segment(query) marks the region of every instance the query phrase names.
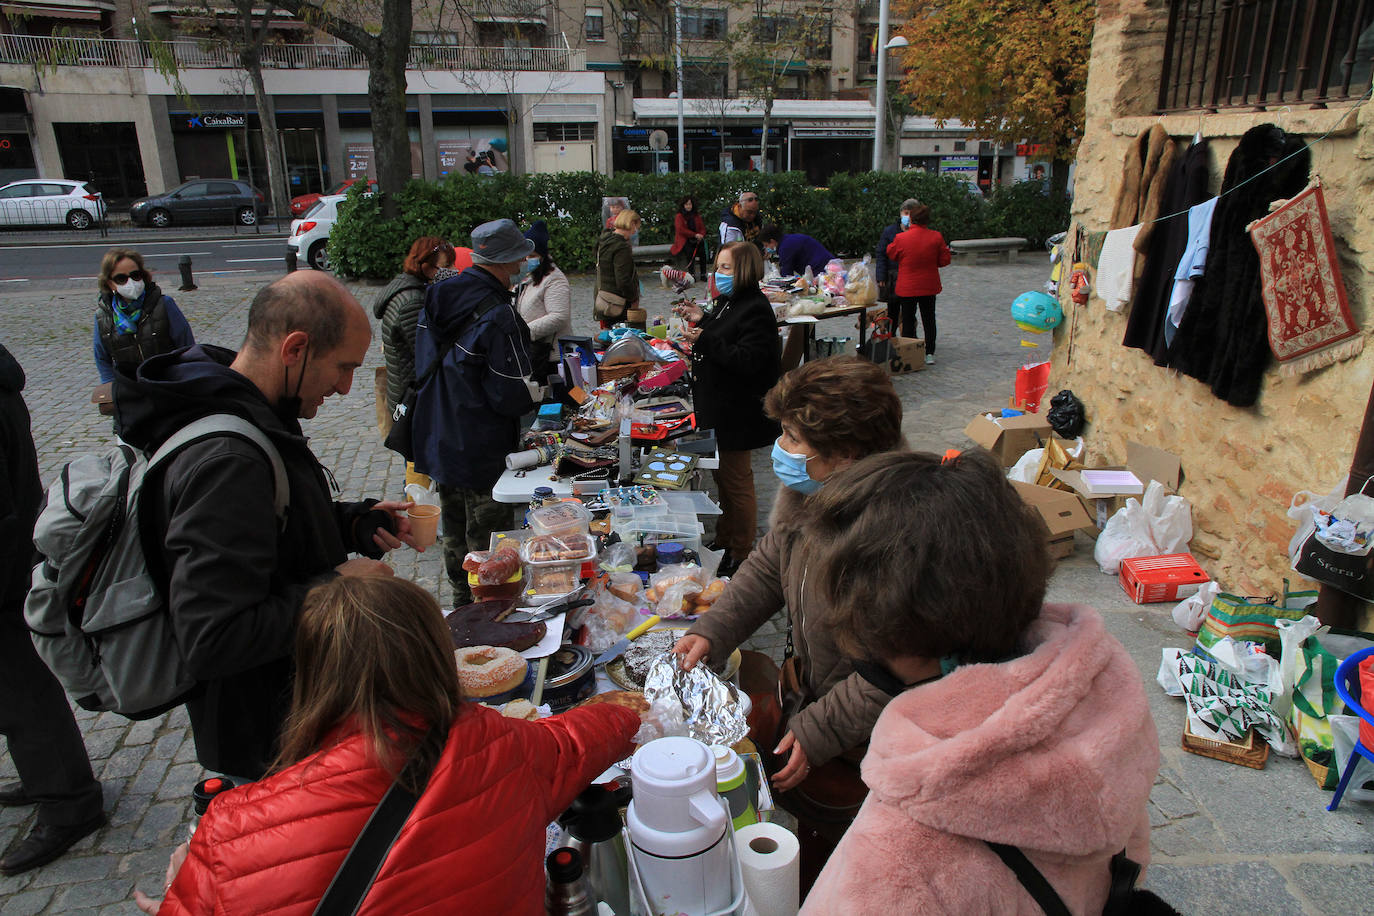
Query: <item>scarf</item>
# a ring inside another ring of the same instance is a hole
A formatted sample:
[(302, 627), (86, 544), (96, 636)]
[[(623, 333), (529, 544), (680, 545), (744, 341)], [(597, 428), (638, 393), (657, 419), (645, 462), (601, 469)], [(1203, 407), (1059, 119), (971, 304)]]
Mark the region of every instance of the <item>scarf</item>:
[(136, 334), (138, 324), (143, 314), (143, 304), (146, 296), (146, 292), (133, 302), (128, 302), (117, 294), (112, 294), (111, 302), (116, 332), (120, 334)]

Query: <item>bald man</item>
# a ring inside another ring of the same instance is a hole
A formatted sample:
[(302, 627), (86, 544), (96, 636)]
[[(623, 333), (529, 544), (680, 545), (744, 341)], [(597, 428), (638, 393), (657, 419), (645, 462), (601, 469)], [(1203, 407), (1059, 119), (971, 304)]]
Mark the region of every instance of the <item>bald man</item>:
[(186, 445), (145, 484), (141, 519), (150, 566), (164, 584), (176, 637), (197, 687), (187, 702), (200, 764), (212, 771), (254, 779), (262, 775), (275, 755), (279, 731), (288, 706), (296, 620), (307, 589), (336, 575), (390, 575), (380, 556), (410, 540), (402, 502), (335, 502), (327, 473), (309, 448), (299, 420), (314, 418), (328, 396), (347, 393), (371, 343), (371, 326), (359, 302), (332, 277), (312, 271), (295, 273), (260, 290), (250, 307), (247, 335), (238, 353), (204, 344), (153, 357), (114, 381), (116, 410), (125, 441), (149, 454), (185, 425), (210, 414), (227, 413), (246, 418), (272, 441), (286, 469), (290, 504), (284, 526), (276, 518), (271, 460), (253, 443), (228, 434)]

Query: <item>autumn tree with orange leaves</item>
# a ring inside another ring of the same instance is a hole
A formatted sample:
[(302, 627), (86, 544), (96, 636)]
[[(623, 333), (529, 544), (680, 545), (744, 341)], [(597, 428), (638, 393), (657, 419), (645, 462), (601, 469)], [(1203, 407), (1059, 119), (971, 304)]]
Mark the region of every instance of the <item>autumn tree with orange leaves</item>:
[(937, 118), (963, 121), (982, 135), (1002, 143), (1030, 142), (1046, 145), (1052, 164), (1051, 195), (1062, 196), (1067, 186), (1069, 167), (1083, 130), (1085, 93), (1096, 0), (893, 0), (892, 8), (911, 46), (899, 54), (905, 73), (901, 86), (917, 110)]

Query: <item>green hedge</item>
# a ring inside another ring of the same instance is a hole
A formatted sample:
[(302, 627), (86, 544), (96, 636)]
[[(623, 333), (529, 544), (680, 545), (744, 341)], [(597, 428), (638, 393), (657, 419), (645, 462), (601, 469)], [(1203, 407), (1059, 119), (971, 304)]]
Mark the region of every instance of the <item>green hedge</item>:
[(872, 251), (883, 227), (895, 221), (901, 201), (913, 196), (932, 207), (932, 225), (951, 239), (1023, 235), (1036, 245), (1068, 225), (1068, 204), (1052, 205), (1035, 182), (1024, 182), (998, 190), (986, 201), (960, 179), (921, 172), (836, 174), (828, 188), (813, 188), (800, 171), (774, 174), (697, 172), (660, 176), (626, 172), (610, 177), (586, 172), (482, 177), (460, 174), (436, 183), (413, 180), (399, 193), (400, 218), (382, 221), (379, 196), (365, 197), (359, 187), (342, 206), (330, 238), (329, 257), (334, 270), (347, 277), (389, 278), (397, 273), (410, 241), (423, 235), (438, 235), (466, 245), (472, 228), (490, 219), (509, 217), (524, 226), (539, 218), (548, 222), (552, 258), (568, 273), (592, 270), (594, 248), (601, 224), (601, 201), (604, 196), (625, 196), (642, 216), (641, 244), (671, 243), (677, 200), (688, 192), (696, 197), (709, 229), (714, 230), (719, 213), (745, 189), (758, 191), (765, 221), (777, 221), (785, 230), (811, 234), (837, 254), (856, 257)]

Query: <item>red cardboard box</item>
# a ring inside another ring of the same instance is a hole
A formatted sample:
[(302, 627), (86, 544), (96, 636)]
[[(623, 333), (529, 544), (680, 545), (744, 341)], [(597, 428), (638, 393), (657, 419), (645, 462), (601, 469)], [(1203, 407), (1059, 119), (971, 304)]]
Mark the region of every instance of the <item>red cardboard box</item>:
[(1129, 597), (1137, 604), (1182, 600), (1197, 593), (1210, 578), (1188, 553), (1130, 558), (1120, 562), (1119, 582)]

